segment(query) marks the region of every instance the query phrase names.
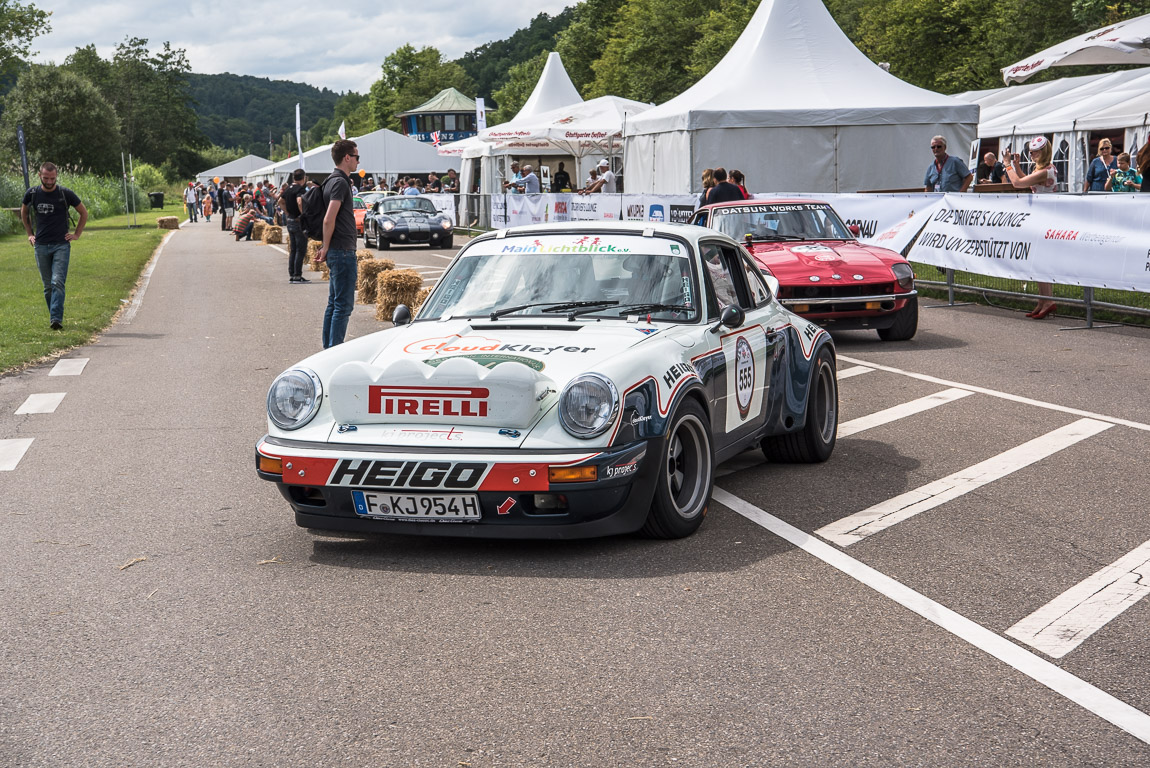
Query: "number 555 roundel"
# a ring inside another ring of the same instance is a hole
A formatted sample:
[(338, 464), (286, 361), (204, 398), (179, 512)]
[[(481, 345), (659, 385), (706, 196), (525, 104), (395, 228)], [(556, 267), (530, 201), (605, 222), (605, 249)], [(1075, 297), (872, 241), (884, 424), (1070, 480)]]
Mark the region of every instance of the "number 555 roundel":
[(664, 538), (689, 536), (707, 513), (716, 464), (756, 444), (775, 462), (826, 461), (835, 445), (838, 413), (834, 346), (826, 331), (786, 310), (777, 300), (778, 282), (761, 270), (737, 242), (718, 232), (694, 226), (638, 222), (541, 225), (509, 229), (476, 238), (463, 248), (412, 321), (406, 307), (397, 308), (394, 327), (320, 352), (277, 376), (268, 393), (268, 432), (256, 447), (257, 472), (276, 484), (301, 526), (320, 529), (507, 538), (579, 538), (637, 531)]

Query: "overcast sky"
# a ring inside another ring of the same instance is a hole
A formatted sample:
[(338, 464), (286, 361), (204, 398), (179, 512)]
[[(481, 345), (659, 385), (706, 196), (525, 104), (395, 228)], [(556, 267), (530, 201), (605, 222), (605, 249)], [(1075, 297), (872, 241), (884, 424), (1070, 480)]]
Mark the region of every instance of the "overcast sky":
[(432, 44), (451, 60), (486, 42), (506, 38), (541, 12), (554, 15), (578, 0), (484, 0), (480, 3), (454, 0), (376, 0), (369, 2), (300, 2), (260, 0), (189, 0), (181, 3), (158, 0), (33, 0), (37, 7), (52, 11), (50, 33), (33, 39), (34, 61), (61, 63), (75, 48), (94, 43), (103, 58), (110, 58), (116, 45), (127, 37), (145, 38), (154, 52), (166, 41), (187, 51), (193, 72), (208, 74), (226, 72), (302, 82), (336, 91), (366, 92), (379, 75), (383, 58), (408, 41), (417, 48)]

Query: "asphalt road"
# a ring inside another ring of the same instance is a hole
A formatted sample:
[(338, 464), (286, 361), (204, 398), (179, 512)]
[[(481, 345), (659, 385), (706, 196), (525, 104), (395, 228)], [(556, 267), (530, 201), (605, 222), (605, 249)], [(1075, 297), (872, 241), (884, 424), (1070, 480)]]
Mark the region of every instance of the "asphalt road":
[[(1058, 659), (1006, 634), (1012, 626), (1150, 540), (1148, 332), (1132, 328), (1061, 332), (1058, 318), (1037, 322), (1005, 310), (974, 307), (923, 310), (919, 335), (909, 343), (885, 344), (869, 333), (839, 333), (840, 372), (865, 362), (871, 370), (841, 379), (842, 424), (957, 388), (966, 396), (844, 436), (825, 466), (767, 465), (752, 451), (720, 467), (720, 497), (697, 535), (673, 543), (630, 537), (569, 543), (499, 542), (317, 535), (298, 528), (275, 488), (254, 475), (253, 447), (264, 431), (266, 389), (277, 373), (319, 348), (326, 284), (288, 285), (285, 255), (268, 246), (234, 242), (211, 224), (187, 225), (164, 245), (137, 313), (67, 358), (88, 360), (79, 376), (50, 376), (51, 363), (0, 379), (0, 440), (33, 440), (14, 468), (0, 473), (0, 766), (762, 766), (766, 765), (1143, 766), (1150, 764), (1150, 733), (1136, 715), (1150, 712), (1150, 605), (1134, 572), (1127, 607)], [(847, 546), (825, 546), (824, 527), (1029, 444), (1087, 418), (1097, 432)], [(864, 582), (865, 567), (832, 568), (818, 547), (872, 569), (1039, 663), (1011, 664)], [(1087, 707), (1035, 679), (1034, 668), (1049, 668), (1099, 694)], [(451, 254), (395, 248), (385, 256), (437, 277)], [(731, 507), (761, 508), (814, 543), (801, 549)], [(67, 393), (52, 412), (15, 415), (32, 394)], [(348, 335), (378, 330), (373, 307), (358, 306)], [(1134, 708), (1125, 730), (1107, 720), (1115, 702)]]

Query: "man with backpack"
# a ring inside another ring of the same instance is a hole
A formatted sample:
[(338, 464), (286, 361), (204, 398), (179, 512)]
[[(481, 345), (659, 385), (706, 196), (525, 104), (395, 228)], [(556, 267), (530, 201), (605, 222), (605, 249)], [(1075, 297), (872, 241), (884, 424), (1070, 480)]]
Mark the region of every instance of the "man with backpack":
[[(357, 170), (359, 159), (356, 143), (342, 138), (333, 144), (331, 154), (336, 167), (322, 185), (322, 244), (316, 256), (316, 262), (328, 262), (330, 274), (328, 303), (325, 311), (322, 334), (323, 349), (342, 343), (354, 304), (354, 296), (357, 277), (356, 243), (357, 233), (354, 216), (350, 174)], [(309, 199), (304, 205), (305, 229), (310, 237), (314, 237), (308, 219), (314, 220), (315, 213)]]
[[(41, 185), (27, 190), (19, 213), (30, 244), (34, 246), (36, 259), (50, 316), (50, 327), (54, 330), (62, 330), (63, 310), (71, 242), (80, 238), (88, 217), (86, 208), (74, 192), (57, 184), (58, 169), (54, 164), (45, 161), (40, 168)], [(70, 232), (70, 207), (75, 207), (80, 215), (74, 232)], [(34, 210), (36, 215), (36, 229), (34, 234), (30, 223), (29, 210)]]
[(283, 210), (286, 227), (289, 234), (289, 283), (305, 283), (311, 282), (302, 276), (302, 266), (306, 251), (307, 241), (302, 229), (298, 199), (306, 191), (306, 172), (302, 169), (296, 169), (292, 175), (292, 184), (284, 189), (278, 200), (279, 207)]

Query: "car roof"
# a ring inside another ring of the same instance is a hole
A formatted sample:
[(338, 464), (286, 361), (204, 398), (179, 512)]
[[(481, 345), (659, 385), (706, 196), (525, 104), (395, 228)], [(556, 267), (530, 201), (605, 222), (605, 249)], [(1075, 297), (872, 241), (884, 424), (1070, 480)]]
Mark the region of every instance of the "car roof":
[[(555, 234), (567, 232), (607, 232), (611, 234), (641, 236), (649, 229), (656, 235), (664, 235), (695, 242), (703, 237), (729, 240), (733, 243), (738, 244), (735, 240), (724, 234), (710, 228), (687, 224), (646, 221), (620, 221), (601, 220), (593, 221), (556, 222), (518, 226), (507, 228), (505, 237), (529, 236), (543, 234)], [(497, 230), (480, 237), (497, 237)]]

